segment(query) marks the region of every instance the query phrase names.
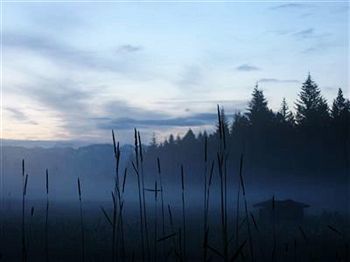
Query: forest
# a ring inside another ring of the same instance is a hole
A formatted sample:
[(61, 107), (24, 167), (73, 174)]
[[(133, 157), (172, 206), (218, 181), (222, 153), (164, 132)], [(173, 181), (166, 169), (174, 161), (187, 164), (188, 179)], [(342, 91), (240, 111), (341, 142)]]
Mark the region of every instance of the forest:
[[(339, 89), (336, 97), (329, 106), (318, 87), (309, 74), (298, 95), (298, 99), (292, 107), (296, 107), (294, 114), (283, 98), (280, 109), (276, 113), (268, 107), (268, 102), (263, 92), (257, 85), (254, 89), (246, 112), (239, 112), (234, 114), (233, 119), (228, 118), (225, 114), (224, 108), (218, 107), (218, 114), (223, 124), (223, 133), (225, 137), (230, 167), (233, 171), (237, 171), (239, 156), (244, 153), (247, 173), (251, 173), (252, 179), (262, 182), (269, 180), (269, 184), (275, 181), (282, 181), (290, 176), (312, 181), (331, 181), (341, 183), (346, 182), (348, 178), (349, 158), (350, 101), (344, 97), (343, 90)], [(203, 154), (204, 140), (208, 140), (209, 152), (212, 152), (211, 158), (215, 158), (220, 131), (217, 123), (215, 133), (208, 134), (204, 131), (196, 136), (191, 129), (182, 138), (171, 136), (159, 144), (154, 137), (144, 156), (150, 160), (160, 156), (164, 166), (169, 167), (166, 171), (174, 175), (174, 163), (181, 163), (185, 166), (189, 166), (191, 173), (199, 170), (204, 158)], [(152, 171), (152, 163), (148, 166)]]

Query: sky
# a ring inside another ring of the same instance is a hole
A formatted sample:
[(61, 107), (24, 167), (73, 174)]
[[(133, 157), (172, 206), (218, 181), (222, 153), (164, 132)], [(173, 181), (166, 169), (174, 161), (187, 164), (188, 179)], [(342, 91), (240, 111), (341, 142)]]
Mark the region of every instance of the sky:
[(246, 3), (238, 2), (157, 2), (110, 3), (102, 2), (19, 2), (2, 2), (2, 138), (22, 140), (71, 140), (88, 141), (92, 143), (110, 142), (111, 129), (115, 129), (117, 139), (124, 143), (132, 142), (134, 126), (139, 129), (147, 142), (154, 133), (160, 141), (171, 133), (182, 135), (190, 128), (196, 131), (214, 129), (216, 104), (223, 105), (230, 119), (234, 112), (245, 111), (253, 89), (257, 83), (264, 92), (273, 111), (278, 109), (284, 96), (292, 110), (302, 83), (310, 72), (328, 102), (332, 102), (340, 87), (348, 97), (349, 77), (349, 4), (345, 2), (323, 2), (254, 1)]

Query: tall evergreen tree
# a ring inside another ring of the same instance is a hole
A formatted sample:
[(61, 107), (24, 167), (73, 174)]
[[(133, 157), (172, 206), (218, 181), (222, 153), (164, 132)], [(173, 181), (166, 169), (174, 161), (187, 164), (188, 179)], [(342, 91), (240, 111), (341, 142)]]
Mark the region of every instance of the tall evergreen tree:
[(350, 108), (349, 101), (344, 98), (342, 90), (339, 87), (337, 96), (334, 100), (332, 106), (331, 112), (331, 116), (333, 120), (340, 120), (347, 116), (350, 112)]
[(286, 124), (294, 125), (294, 118), (293, 114), (289, 109), (288, 105), (285, 98), (283, 98), (281, 105), (281, 107), (278, 113), (277, 114), (278, 120), (283, 123), (288, 123)]
[(326, 100), (322, 97), (321, 92), (319, 88), (315, 82), (311, 79), (311, 75), (309, 74), (306, 80), (303, 84), (301, 90), (299, 94), (299, 98), (296, 103), (296, 107), (297, 111), (296, 116), (296, 120), (299, 125), (307, 126), (316, 125), (324, 125), (329, 119), (329, 109)]
[(251, 101), (249, 102), (248, 111), (246, 114), (249, 120), (252, 125), (256, 125), (265, 124), (271, 121), (273, 117), (272, 118), (273, 115), (271, 111), (268, 107), (268, 103), (264, 95), (262, 90), (259, 90), (257, 84), (253, 91)]

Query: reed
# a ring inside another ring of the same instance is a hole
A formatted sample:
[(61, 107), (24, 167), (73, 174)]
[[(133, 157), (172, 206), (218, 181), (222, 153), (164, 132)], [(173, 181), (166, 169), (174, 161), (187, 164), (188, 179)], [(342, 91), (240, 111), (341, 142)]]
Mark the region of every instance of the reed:
[(82, 262), (85, 262), (85, 233), (84, 224), (83, 213), (82, 200), (81, 185), (79, 177), (78, 177), (77, 181), (78, 191), (79, 201), (80, 213), (80, 217), (81, 235), (81, 256)]
[(117, 259), (116, 235), (116, 227), (117, 221), (116, 223), (117, 215), (117, 205), (115, 196), (114, 192), (111, 192), (113, 206), (112, 221), (112, 261), (116, 261)]
[(221, 115), (221, 111), (219, 105), (217, 105), (218, 124), (219, 132), (219, 142), (217, 155), (218, 167), (220, 182), (220, 197), (221, 217), (222, 237), (223, 249), (223, 253), (224, 261), (227, 262), (229, 258), (228, 255), (228, 239), (227, 216), (227, 171), (226, 164), (228, 156), (226, 153), (226, 137), (224, 124)]
[(141, 171), (140, 173), (142, 186), (142, 193), (143, 209), (144, 223), (145, 233), (147, 256), (149, 262), (151, 259), (150, 249), (149, 234), (148, 224), (147, 217), (146, 197), (145, 194), (145, 185), (144, 178), (145, 176), (144, 171), (143, 152), (142, 143), (140, 133), (141, 132), (137, 131), (137, 135), (139, 150), (140, 161)]
[(25, 162), (23, 158), (22, 163), (22, 206), (22, 224), (21, 228), (22, 234), (22, 261), (27, 261), (27, 254), (26, 241), (25, 222), (25, 202), (27, 187), (28, 178), (28, 174), (25, 175)]
[(204, 212), (203, 219), (204, 217), (203, 228), (203, 260), (206, 261), (207, 261), (207, 244), (208, 240), (207, 219), (208, 219), (207, 214), (207, 172), (208, 150), (208, 141), (207, 136), (205, 136), (204, 141), (204, 202), (203, 206)]
[(158, 193), (157, 181), (155, 181), (154, 198), (155, 196), (154, 201), (155, 204), (154, 209), (154, 261), (157, 261), (158, 255), (157, 245), (158, 235), (158, 222), (157, 215), (158, 217), (157, 211)]
[(49, 175), (48, 170), (47, 168), (45, 173), (46, 181), (46, 204), (45, 221), (45, 257), (47, 262), (49, 261), (49, 234), (48, 230), (49, 214)]
[[(144, 242), (143, 225), (143, 221), (142, 202), (141, 187), (139, 171), (137, 165), (136, 167), (133, 161), (132, 164), (134, 170), (137, 177), (138, 192), (139, 204), (139, 209), (140, 227), (141, 240), (142, 254), (142, 261), (145, 261), (145, 251)], [(136, 161), (138, 162), (138, 157), (136, 157)], [(136, 148), (135, 151), (137, 152)], [(137, 146), (137, 141), (136, 144)]]
[(187, 260), (186, 247), (186, 224), (185, 201), (185, 191), (184, 174), (184, 169), (182, 164), (181, 167), (181, 179), (182, 197), (182, 217), (183, 235), (183, 258), (185, 262)]
[(162, 177), (160, 161), (159, 157), (157, 157), (157, 162), (158, 176), (160, 185), (160, 189), (161, 205), (162, 224), (162, 234), (164, 237), (165, 233), (165, 218), (164, 203), (163, 188)]

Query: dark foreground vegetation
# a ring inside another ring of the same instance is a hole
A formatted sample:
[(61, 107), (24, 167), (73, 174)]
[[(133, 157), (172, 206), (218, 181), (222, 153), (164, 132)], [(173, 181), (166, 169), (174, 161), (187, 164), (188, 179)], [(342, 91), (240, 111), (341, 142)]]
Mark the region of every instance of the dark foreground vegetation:
[[(272, 112), (268, 107), (262, 91), (255, 87), (247, 113), (237, 113), (232, 124), (228, 121), (222, 108), (217, 109), (218, 121), (216, 131), (212, 134), (201, 134), (197, 137), (190, 131), (182, 138), (176, 139), (172, 136), (161, 145), (154, 141), (147, 149), (143, 146), (140, 133), (135, 128), (134, 137), (134, 152), (127, 164), (121, 165), (121, 151), (113, 131), (114, 183), (104, 190), (110, 192), (109, 201), (87, 201), (83, 178), (77, 177), (75, 182), (76, 200), (66, 202), (50, 199), (52, 187), (50, 169), (43, 173), (43, 186), (45, 190), (45, 199), (36, 201), (27, 199), (31, 176), (27, 172), (25, 159), (21, 164), (22, 185), (21, 200), (2, 200), (0, 257), (4, 261), (311, 261), (349, 261), (349, 237), (348, 194), (350, 102), (343, 97), (341, 89), (330, 110), (316, 85), (309, 76), (303, 85), (296, 107), (297, 111), (295, 117), (289, 110), (284, 100), (280, 112)], [(301, 220), (277, 220), (279, 195), (270, 195), (271, 209), (271, 220), (262, 220), (252, 205), (251, 187), (277, 182), (282, 192), (290, 182), (301, 179), (308, 181), (305, 185), (322, 182), (325, 188), (330, 183), (343, 185), (344, 192), (340, 192), (332, 202), (343, 207), (343, 212), (324, 211), (316, 215), (308, 214)]]

